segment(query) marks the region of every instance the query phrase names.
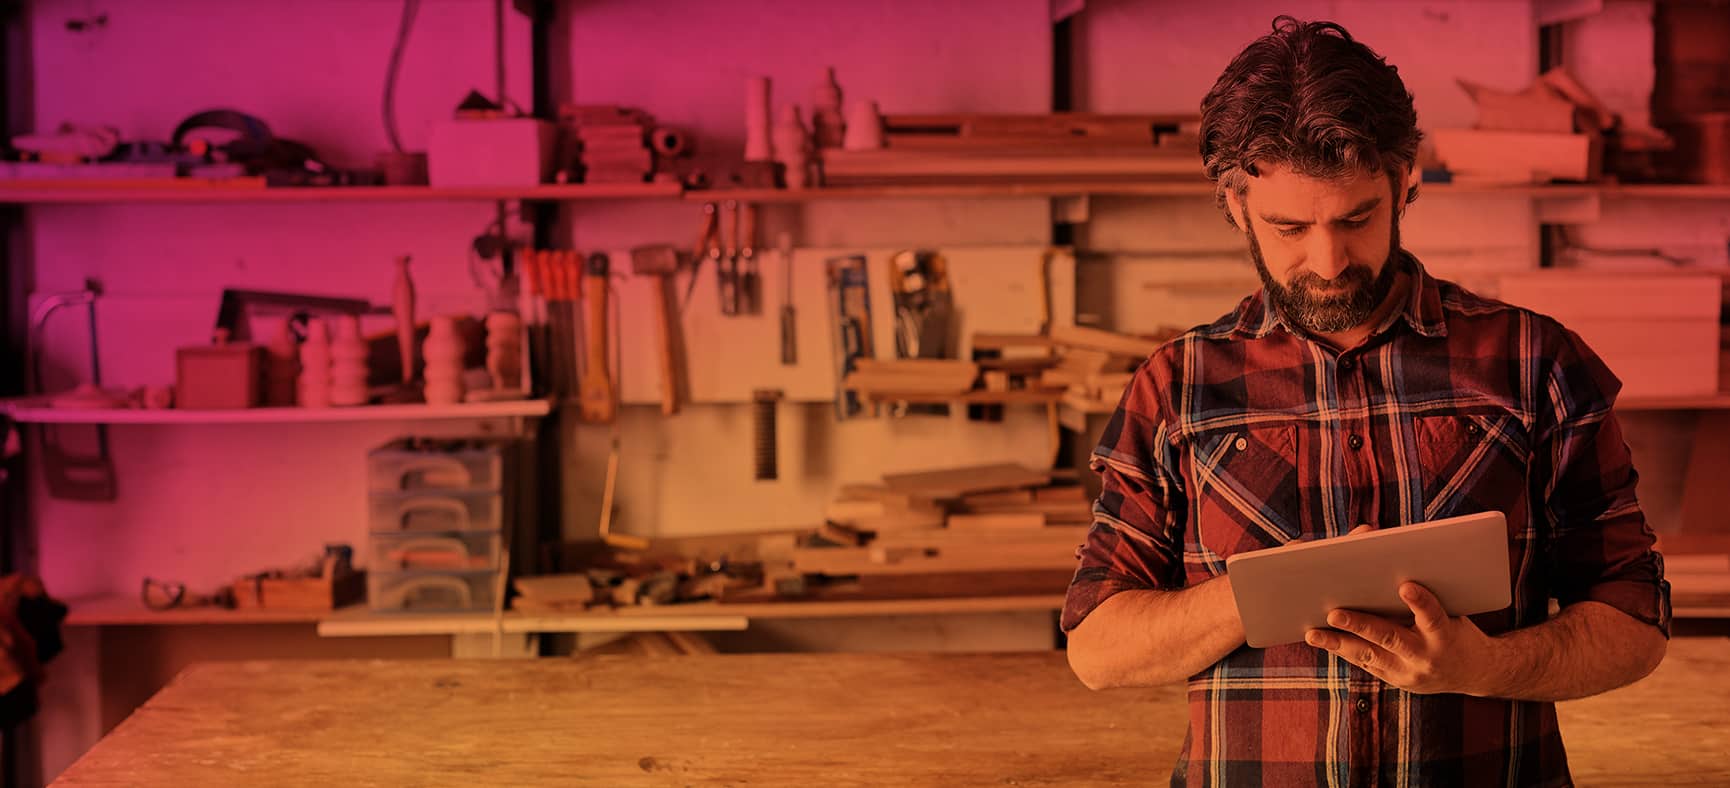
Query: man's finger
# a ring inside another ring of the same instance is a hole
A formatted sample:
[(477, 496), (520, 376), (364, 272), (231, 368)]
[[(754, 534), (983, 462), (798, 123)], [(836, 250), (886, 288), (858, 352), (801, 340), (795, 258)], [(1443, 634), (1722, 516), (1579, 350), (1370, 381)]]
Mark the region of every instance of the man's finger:
[(1351, 535), (1369, 531), (1376, 530), (1376, 526), (1372, 524), (1361, 524), (1348, 531), (1347, 535)]
[(1305, 643), (1325, 650), (1379, 677), (1384, 677), (1398, 669), (1403, 662), (1399, 657), (1357, 636), (1343, 632), (1317, 629), (1308, 631)]
[(1414, 614), (1414, 628), (1421, 632), (1434, 632), (1440, 630), (1448, 621), (1447, 613), (1433, 593), (1423, 586), (1415, 582), (1407, 582), (1401, 585), (1399, 593), (1402, 600)]
[(1397, 656), (1410, 657), (1415, 654), (1410, 631), (1380, 617), (1356, 611), (1334, 610), (1329, 615), (1327, 620), (1329, 625), (1357, 636), (1363, 640)]

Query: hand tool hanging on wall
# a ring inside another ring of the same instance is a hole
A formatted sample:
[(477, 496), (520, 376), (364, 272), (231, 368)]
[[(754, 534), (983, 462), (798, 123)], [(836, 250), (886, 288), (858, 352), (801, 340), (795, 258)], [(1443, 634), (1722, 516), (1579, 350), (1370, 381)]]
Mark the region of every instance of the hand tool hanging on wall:
[(777, 411), (779, 402), (784, 395), (780, 390), (761, 389), (753, 391), (753, 431), (754, 445), (753, 458), (754, 478), (760, 482), (778, 479)]
[(868, 359), (874, 357), (867, 262), (863, 254), (827, 259), (828, 297), (836, 363), (836, 414), (840, 421), (857, 415), (863, 409), (858, 394), (845, 388), (846, 377), (856, 369), (858, 359)]
[(722, 265), (723, 256), (720, 232), (720, 212), (717, 203), (706, 203), (703, 207), (702, 227), (693, 255), (692, 271), (680, 307), (688, 307), (691, 296), (694, 291), (704, 261), (708, 260), (719, 276)]
[(671, 280), (678, 267), (678, 253), (670, 244), (634, 248), (631, 252), (634, 275), (652, 277), (654, 309), (659, 335), (659, 357), (662, 376), (662, 414), (671, 415), (678, 413), (679, 391), (676, 358), (676, 328), (678, 324), (673, 313)]
[(726, 213), (723, 232), (723, 243), (725, 247), (725, 257), (723, 263), (717, 268), (718, 284), (722, 315), (733, 316), (739, 313), (740, 211), (739, 201), (729, 199), (725, 204)]
[[(938, 252), (925, 250), (908, 250), (894, 254), (889, 261), (889, 281), (893, 302), (896, 357), (905, 359), (918, 358), (930, 359), (953, 358), (954, 352), (953, 308), (945, 258)], [(893, 410), (898, 415), (913, 413), (939, 415), (948, 414), (948, 406), (940, 404), (902, 404)]]
[(758, 210), (755, 204), (747, 203), (742, 206), (744, 229), (739, 240), (740, 250), (740, 268), (736, 285), (736, 313), (754, 315), (761, 313), (761, 283), (759, 266), (757, 258), (758, 236)]
[(613, 420), (616, 414), (615, 390), (611, 380), (608, 359), (608, 281), (610, 261), (605, 253), (595, 252), (588, 256), (583, 269), (583, 287), (586, 310), (585, 365), (581, 383), (579, 407), (582, 420), (592, 422), (608, 422)]
[(542, 281), (540, 252), (526, 248), (519, 250), (518, 256), (522, 263), (520, 274), (521, 280), (518, 311), (521, 316), (527, 341), (528, 387), (531, 396), (543, 396), (548, 393), (545, 342), (545, 305), (542, 296), (544, 289)]
[(792, 238), (790, 233), (782, 232), (778, 237), (779, 260), (784, 272), (784, 285), (780, 318), (781, 342), (781, 363), (786, 366), (796, 365), (797, 353), (796, 328), (796, 314), (793, 302), (793, 255)]
[[(116, 475), (109, 455), (106, 427), (100, 424), (94, 426), (94, 453), (73, 453), (63, 441), (71, 427), (44, 424), (37, 431), (43, 457), (44, 474), (50, 496), (61, 499), (91, 501), (114, 501), (117, 494)], [(43, 372), (46, 340), (45, 330), (52, 315), (61, 309), (82, 306), (86, 310), (89, 358), (90, 387), (101, 386), (97, 324), (95, 305), (101, 289), (94, 280), (86, 280), (84, 290), (45, 297), (31, 310), (29, 331), (30, 369), (33, 378), (32, 388), (35, 393), (46, 394), (46, 380)]]
[(404, 255), (396, 259), (396, 277), (394, 282), (392, 311), (395, 319), (401, 372), (401, 382), (406, 386), (412, 383), (416, 377), (415, 360), (416, 331), (415, 314), (415, 292), (410, 272), (411, 257)]

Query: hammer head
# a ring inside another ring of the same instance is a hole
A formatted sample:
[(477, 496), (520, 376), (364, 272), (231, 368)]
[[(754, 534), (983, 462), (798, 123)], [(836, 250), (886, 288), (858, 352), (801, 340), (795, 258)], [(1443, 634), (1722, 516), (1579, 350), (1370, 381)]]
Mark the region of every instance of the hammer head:
[(635, 247), (631, 251), (632, 270), (634, 274), (644, 276), (671, 276), (678, 270), (680, 261), (679, 251), (673, 246), (664, 244)]

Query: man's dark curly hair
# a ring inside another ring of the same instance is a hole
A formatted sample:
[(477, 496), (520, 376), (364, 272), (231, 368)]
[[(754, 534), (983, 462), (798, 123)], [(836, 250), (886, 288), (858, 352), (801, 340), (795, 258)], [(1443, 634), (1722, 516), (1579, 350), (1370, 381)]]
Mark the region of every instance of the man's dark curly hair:
[[(1227, 188), (1242, 197), (1259, 164), (1280, 164), (1309, 177), (1334, 178), (1365, 170), (1386, 172), (1398, 190), (1414, 162), (1420, 137), (1413, 101), (1393, 65), (1333, 22), (1304, 22), (1283, 15), (1274, 19), (1272, 32), (1254, 41), (1232, 60), (1201, 103), (1200, 149), (1206, 174), (1216, 183), (1216, 197), (1223, 211)], [(1415, 186), (1404, 197), (1408, 203), (1416, 198)]]

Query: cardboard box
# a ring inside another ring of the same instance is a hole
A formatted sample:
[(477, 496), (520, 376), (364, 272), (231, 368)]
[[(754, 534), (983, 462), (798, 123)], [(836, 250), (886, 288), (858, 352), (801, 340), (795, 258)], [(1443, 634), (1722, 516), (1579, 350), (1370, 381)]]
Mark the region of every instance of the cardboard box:
[(430, 184), (435, 187), (526, 187), (548, 182), (555, 135), (554, 125), (535, 118), (439, 120), (433, 126), (428, 148), (428, 172)]

